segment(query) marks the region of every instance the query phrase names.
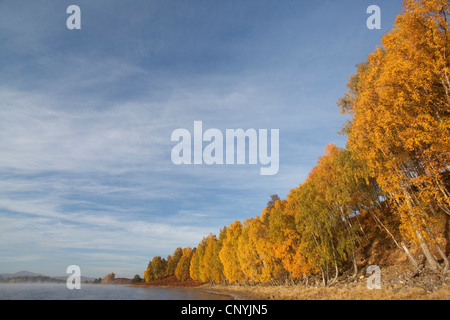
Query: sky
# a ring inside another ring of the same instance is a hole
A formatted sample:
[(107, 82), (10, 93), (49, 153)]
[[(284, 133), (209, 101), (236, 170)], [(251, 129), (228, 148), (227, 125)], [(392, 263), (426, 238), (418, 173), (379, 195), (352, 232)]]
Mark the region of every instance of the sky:
[[(329, 143), (344, 147), (347, 139), (337, 133), (346, 121), (335, 102), (347, 92), (347, 80), (380, 42), (382, 36), (392, 28), (395, 16), (401, 12), (402, 1), (350, 0), (335, 1), (271, 0), (160, 0), (32, 1), (0, 0), (0, 273), (12, 273), (23, 270), (54, 276), (65, 276), (68, 265), (79, 265), (82, 276), (103, 277), (112, 271), (119, 277), (142, 275), (153, 256), (167, 257), (178, 247), (195, 247), (209, 232), (218, 235), (220, 229), (236, 220), (243, 221), (261, 214), (272, 194), (285, 198), (290, 190), (302, 183)], [(172, 132), (182, 127), (193, 133), (195, 121), (202, 121), (204, 131), (213, 127), (224, 133), (228, 129), (279, 129), (279, 170), (276, 175), (261, 176), (260, 165), (175, 165), (171, 159), (171, 151), (177, 143), (170, 140)], [(378, 5), (381, 10), (381, 30), (369, 30), (366, 25), (369, 5)], [(70, 15), (65, 11), (72, 3), (80, 7), (81, 29), (69, 30), (65, 24)]]

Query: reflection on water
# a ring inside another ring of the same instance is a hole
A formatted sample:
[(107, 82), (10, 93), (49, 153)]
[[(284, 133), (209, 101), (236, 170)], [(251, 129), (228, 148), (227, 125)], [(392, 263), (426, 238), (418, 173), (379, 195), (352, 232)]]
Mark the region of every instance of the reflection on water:
[(18, 283), (10, 284), (0, 284), (0, 300), (227, 300), (231, 299), (228, 297), (186, 288), (150, 288), (132, 287), (116, 285), (81, 284), (81, 290), (69, 290), (65, 284), (49, 283)]

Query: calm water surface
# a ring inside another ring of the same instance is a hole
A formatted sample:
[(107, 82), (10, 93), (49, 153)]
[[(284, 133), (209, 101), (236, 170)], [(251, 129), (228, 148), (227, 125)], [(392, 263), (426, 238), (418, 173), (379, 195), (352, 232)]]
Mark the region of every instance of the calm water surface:
[(229, 300), (229, 297), (223, 296), (186, 288), (144, 288), (115, 285), (87, 284), (81, 284), (81, 290), (69, 290), (65, 283), (61, 284), (49, 283), (15, 283), (11, 284), (0, 284), (0, 300)]

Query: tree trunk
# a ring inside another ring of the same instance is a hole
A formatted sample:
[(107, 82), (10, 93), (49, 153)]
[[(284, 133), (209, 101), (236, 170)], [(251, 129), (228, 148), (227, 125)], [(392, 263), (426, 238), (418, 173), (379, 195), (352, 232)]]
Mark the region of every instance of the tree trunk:
[(419, 239), (419, 243), (422, 250), (430, 266), (430, 267), (433, 271), (437, 271), (439, 268), (438, 262), (436, 260), (430, 249), (421, 234), (416, 229), (416, 235), (417, 235)]
[(355, 251), (353, 251), (353, 255), (352, 260), (353, 261), (354, 273), (351, 279), (353, 280), (354, 279), (357, 277), (358, 269), (356, 257)]
[(436, 259), (432, 253), (428, 245), (412, 219), (415, 217), (412, 203), (414, 202), (410, 195), (409, 194), (405, 189), (403, 193), (405, 197), (406, 203), (409, 209), (409, 212), (411, 216), (411, 222), (417, 237), (419, 241), (420, 246), (426, 258), (429, 263), (430, 267), (433, 271), (437, 271), (439, 269), (439, 265)]
[(446, 225), (445, 229), (446, 245), (446, 256), (449, 256), (450, 254), (450, 218), (447, 214), (446, 217)]
[(337, 280), (339, 273), (338, 265), (337, 264), (335, 260), (335, 276), (330, 283), (329, 286), (333, 285)]
[[(359, 215), (357, 214), (355, 215), (359, 226), (359, 228), (361, 231), (363, 235), (367, 242), (368, 243), (370, 243), (370, 241), (366, 233), (362, 227), (362, 226), (359, 219)], [(358, 205), (357, 208), (358, 206), (358, 211), (361, 212), (359, 209)]]
[(390, 231), (379, 219), (375, 214), (370, 211), (370, 212), (372, 216), (379, 225), (381, 225), (388, 234), (393, 240), (395, 244), (397, 247), (402, 249), (407, 255), (409, 260), (413, 266), (414, 268), (415, 273), (419, 273), (420, 269), (417, 261), (406, 246), (402, 240), (401, 244), (399, 244), (396, 240), (394, 236)]
[(327, 286), (327, 282), (326, 275), (323, 269), (323, 267), (320, 268), (322, 275), (322, 282), (324, 287), (326, 287)]
[(446, 255), (443, 251), (435, 238), (431, 232), (428, 227), (426, 229), (428, 234), (432, 239), (439, 254), (444, 262), (444, 266), (442, 272), (444, 275), (449, 269), (449, 262), (446, 256)]
[(303, 278), (305, 287), (306, 286), (308, 286), (309, 282), (309, 278), (304, 272), (303, 274)]
[(435, 245), (438, 251), (444, 262), (444, 266), (442, 272), (444, 274), (446, 274), (448, 272), (449, 268), (449, 261), (446, 256), (445, 254), (440, 247), (436, 241)]
[(413, 265), (415, 274), (418, 274), (420, 270), (419, 266), (416, 259), (414, 257), (406, 246), (404, 242), (401, 242), (401, 247), (407, 255), (409, 260), (411, 263)]

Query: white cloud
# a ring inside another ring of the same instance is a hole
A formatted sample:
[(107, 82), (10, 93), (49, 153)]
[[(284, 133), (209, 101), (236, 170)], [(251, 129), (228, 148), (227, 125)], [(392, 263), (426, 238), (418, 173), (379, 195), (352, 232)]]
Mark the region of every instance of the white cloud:
[[(244, 36), (245, 40), (209, 43), (197, 35), (202, 48), (218, 46), (226, 58), (239, 60), (229, 72), (224, 65), (209, 73), (201, 62), (196, 66), (189, 64), (189, 54), (202, 56), (196, 43), (182, 38), (187, 30), (175, 28), (177, 21), (161, 21), (158, 38), (129, 37), (129, 29), (99, 37), (99, 28), (110, 28), (115, 9), (128, 5), (117, 3), (102, 12), (103, 3), (90, 5), (95, 14), (102, 13), (103, 20), (90, 21), (86, 11), (85, 27), (92, 33), (68, 34), (65, 28), (65, 9), (60, 18), (54, 18), (60, 7), (49, 1), (44, 4), (29, 1), (24, 8), (15, 1), (2, 1), (0, 5), (0, 37), (4, 42), (0, 66), (5, 80), (0, 80), (0, 240), (0, 255), (7, 260), (54, 260), (72, 254), (74, 258), (119, 263), (125, 269), (126, 258), (149, 260), (153, 254), (164, 255), (170, 253), (177, 247), (197, 244), (203, 237), (238, 218), (242, 220), (260, 214), (271, 193), (278, 193), (282, 198), (305, 178), (313, 163), (301, 153), (322, 152), (324, 145), (314, 148), (318, 140), (308, 141), (311, 131), (326, 128), (336, 121), (337, 110), (331, 110), (322, 97), (312, 94), (312, 85), (321, 82), (325, 67), (316, 65), (303, 69), (284, 58), (300, 60), (316, 50), (312, 47), (305, 50), (288, 39), (293, 33), (280, 38), (274, 35), (294, 26), (299, 19), (292, 17), (288, 25), (279, 25), (270, 35), (277, 45), (289, 44), (290, 50), (270, 44), (264, 33)], [(259, 166), (176, 167), (170, 162), (171, 132), (178, 128), (192, 129), (194, 120), (202, 120), (205, 128), (232, 129), (280, 129), (280, 173), (276, 176), (268, 178), (259, 176)], [(176, 61), (168, 62), (161, 53), (174, 53), (190, 66), (185, 69)], [(219, 33), (228, 31), (218, 25), (208, 35), (211, 40)], [(140, 14), (132, 27), (141, 29), (144, 16)], [(151, 58), (167, 63), (167, 68), (155, 66)], [(261, 56), (253, 57), (261, 49), (266, 49), (277, 56), (261, 52)], [(183, 5), (175, 16), (183, 19)], [(111, 46), (119, 46), (118, 53), (110, 52)], [(137, 52), (123, 49), (132, 44)], [(247, 26), (247, 21), (240, 21), (240, 28)], [(182, 41), (183, 49), (174, 40)], [(53, 26), (61, 22), (62, 29)], [(157, 15), (159, 7), (151, 13)], [(264, 30), (271, 30), (271, 23)]]

